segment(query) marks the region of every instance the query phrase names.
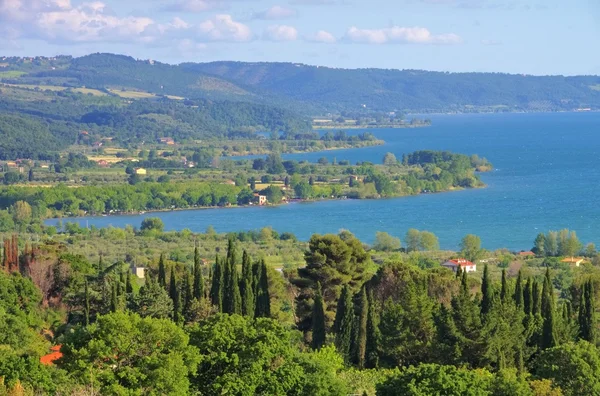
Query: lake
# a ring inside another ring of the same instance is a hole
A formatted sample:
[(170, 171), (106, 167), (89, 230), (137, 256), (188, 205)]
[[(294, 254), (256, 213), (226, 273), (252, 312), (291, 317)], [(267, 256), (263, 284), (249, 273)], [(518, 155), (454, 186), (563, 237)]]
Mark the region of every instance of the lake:
[[(600, 113), (553, 113), (549, 114), (446, 115), (430, 116), (434, 125), (429, 128), (368, 130), (387, 143), (383, 146), (313, 153), (284, 155), (289, 159), (316, 161), (320, 157), (340, 160), (381, 162), (385, 152), (392, 152), (401, 160), (402, 154), (424, 149), (441, 150), (484, 156), (494, 164), (497, 170), (481, 175), (489, 188), (379, 200), (348, 200), (290, 204), (277, 207), (257, 207), (177, 211), (131, 216), (93, 217), (68, 220), (100, 227), (111, 225), (121, 227), (130, 224), (138, 227), (145, 217), (161, 217), (167, 230), (189, 229), (202, 233), (210, 224), (219, 232), (247, 230), (271, 226), (279, 232), (290, 231), (305, 241), (314, 233), (336, 233), (341, 229), (348, 229), (365, 242), (373, 242), (376, 231), (385, 231), (402, 239), (409, 228), (432, 231), (439, 237), (442, 249), (456, 249), (462, 237), (469, 233), (480, 235), (484, 248), (493, 249), (505, 247), (514, 250), (530, 249), (537, 233), (568, 228), (576, 231), (582, 242), (599, 242), (600, 206)], [(361, 133), (361, 130), (350, 130), (349, 134)]]

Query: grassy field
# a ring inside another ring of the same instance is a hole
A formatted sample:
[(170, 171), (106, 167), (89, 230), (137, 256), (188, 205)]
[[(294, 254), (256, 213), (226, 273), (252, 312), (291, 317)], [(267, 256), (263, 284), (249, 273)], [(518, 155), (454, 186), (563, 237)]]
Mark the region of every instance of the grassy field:
[(95, 89), (83, 88), (73, 88), (60, 86), (46, 85), (40, 85), (18, 84), (2, 84), (5, 86), (13, 88), (29, 89), (34, 90), (48, 91), (52, 91), (56, 92), (63, 91), (70, 89), (74, 92), (77, 92), (83, 94), (91, 94), (95, 96), (107, 96), (106, 93)]
[(26, 72), (20, 71), (0, 71), (0, 79), (3, 78), (16, 78), (20, 77), (25, 74), (26, 74)]
[(151, 93), (138, 91), (128, 91), (126, 90), (124, 91), (116, 89), (108, 89), (111, 93), (126, 99), (143, 99), (152, 98), (156, 97), (156, 95)]

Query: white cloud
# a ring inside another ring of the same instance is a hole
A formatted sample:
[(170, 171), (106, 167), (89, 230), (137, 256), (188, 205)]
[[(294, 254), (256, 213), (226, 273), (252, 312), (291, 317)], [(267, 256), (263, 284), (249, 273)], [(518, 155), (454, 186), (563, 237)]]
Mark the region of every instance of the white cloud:
[(227, 2), (223, 0), (183, 0), (167, 6), (162, 9), (167, 11), (182, 12), (191, 12), (196, 13), (225, 8), (228, 6)]
[(211, 41), (230, 41), (241, 42), (250, 41), (253, 37), (251, 29), (246, 25), (242, 23), (234, 21), (231, 15), (224, 14), (220, 14), (199, 24), (197, 29), (199, 36), (199, 38)]
[(285, 19), (295, 17), (297, 13), (295, 9), (280, 6), (276, 5), (261, 12), (255, 13), (252, 15), (252, 19), (270, 20), (274, 20)]
[(453, 33), (439, 34), (432, 34), (428, 29), (419, 27), (406, 27), (394, 26), (389, 28), (377, 29), (360, 29), (356, 27), (351, 27), (345, 35), (345, 39), (352, 42), (374, 44), (398, 43), (403, 44), (458, 44), (462, 42), (461, 37)]
[(322, 30), (318, 31), (318, 32), (311, 36), (307, 37), (307, 41), (331, 44), (336, 42), (337, 41), (336, 37), (332, 34), (326, 31)]
[(298, 37), (298, 33), (297, 29), (291, 26), (285, 25), (272, 25), (267, 28), (264, 33), (263, 36), (264, 39), (274, 41), (295, 41)]

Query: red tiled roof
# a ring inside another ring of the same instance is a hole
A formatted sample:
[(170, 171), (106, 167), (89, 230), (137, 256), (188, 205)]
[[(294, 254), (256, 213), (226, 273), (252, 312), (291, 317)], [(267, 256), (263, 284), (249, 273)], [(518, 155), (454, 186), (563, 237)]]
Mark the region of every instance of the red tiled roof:
[(522, 256), (535, 256), (535, 253), (531, 252), (532, 251), (529, 251), (525, 252), (520, 252), (519, 255)]
[(458, 266), (464, 267), (473, 265), (473, 263), (465, 259), (451, 259), (453, 260), (448, 260), (448, 262), (452, 263)]

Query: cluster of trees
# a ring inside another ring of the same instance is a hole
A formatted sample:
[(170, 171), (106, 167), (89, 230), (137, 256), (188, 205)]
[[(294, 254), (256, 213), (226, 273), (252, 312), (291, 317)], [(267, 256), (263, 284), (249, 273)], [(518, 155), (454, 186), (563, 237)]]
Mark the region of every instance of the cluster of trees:
[[(567, 229), (564, 229), (560, 231), (549, 231), (547, 234), (539, 233), (534, 241), (534, 248), (531, 250), (538, 255), (547, 257), (566, 256), (574, 256), (580, 253), (584, 245), (578, 239), (575, 231), (571, 231)], [(586, 248), (590, 251), (595, 251), (595, 246), (591, 245)]]

